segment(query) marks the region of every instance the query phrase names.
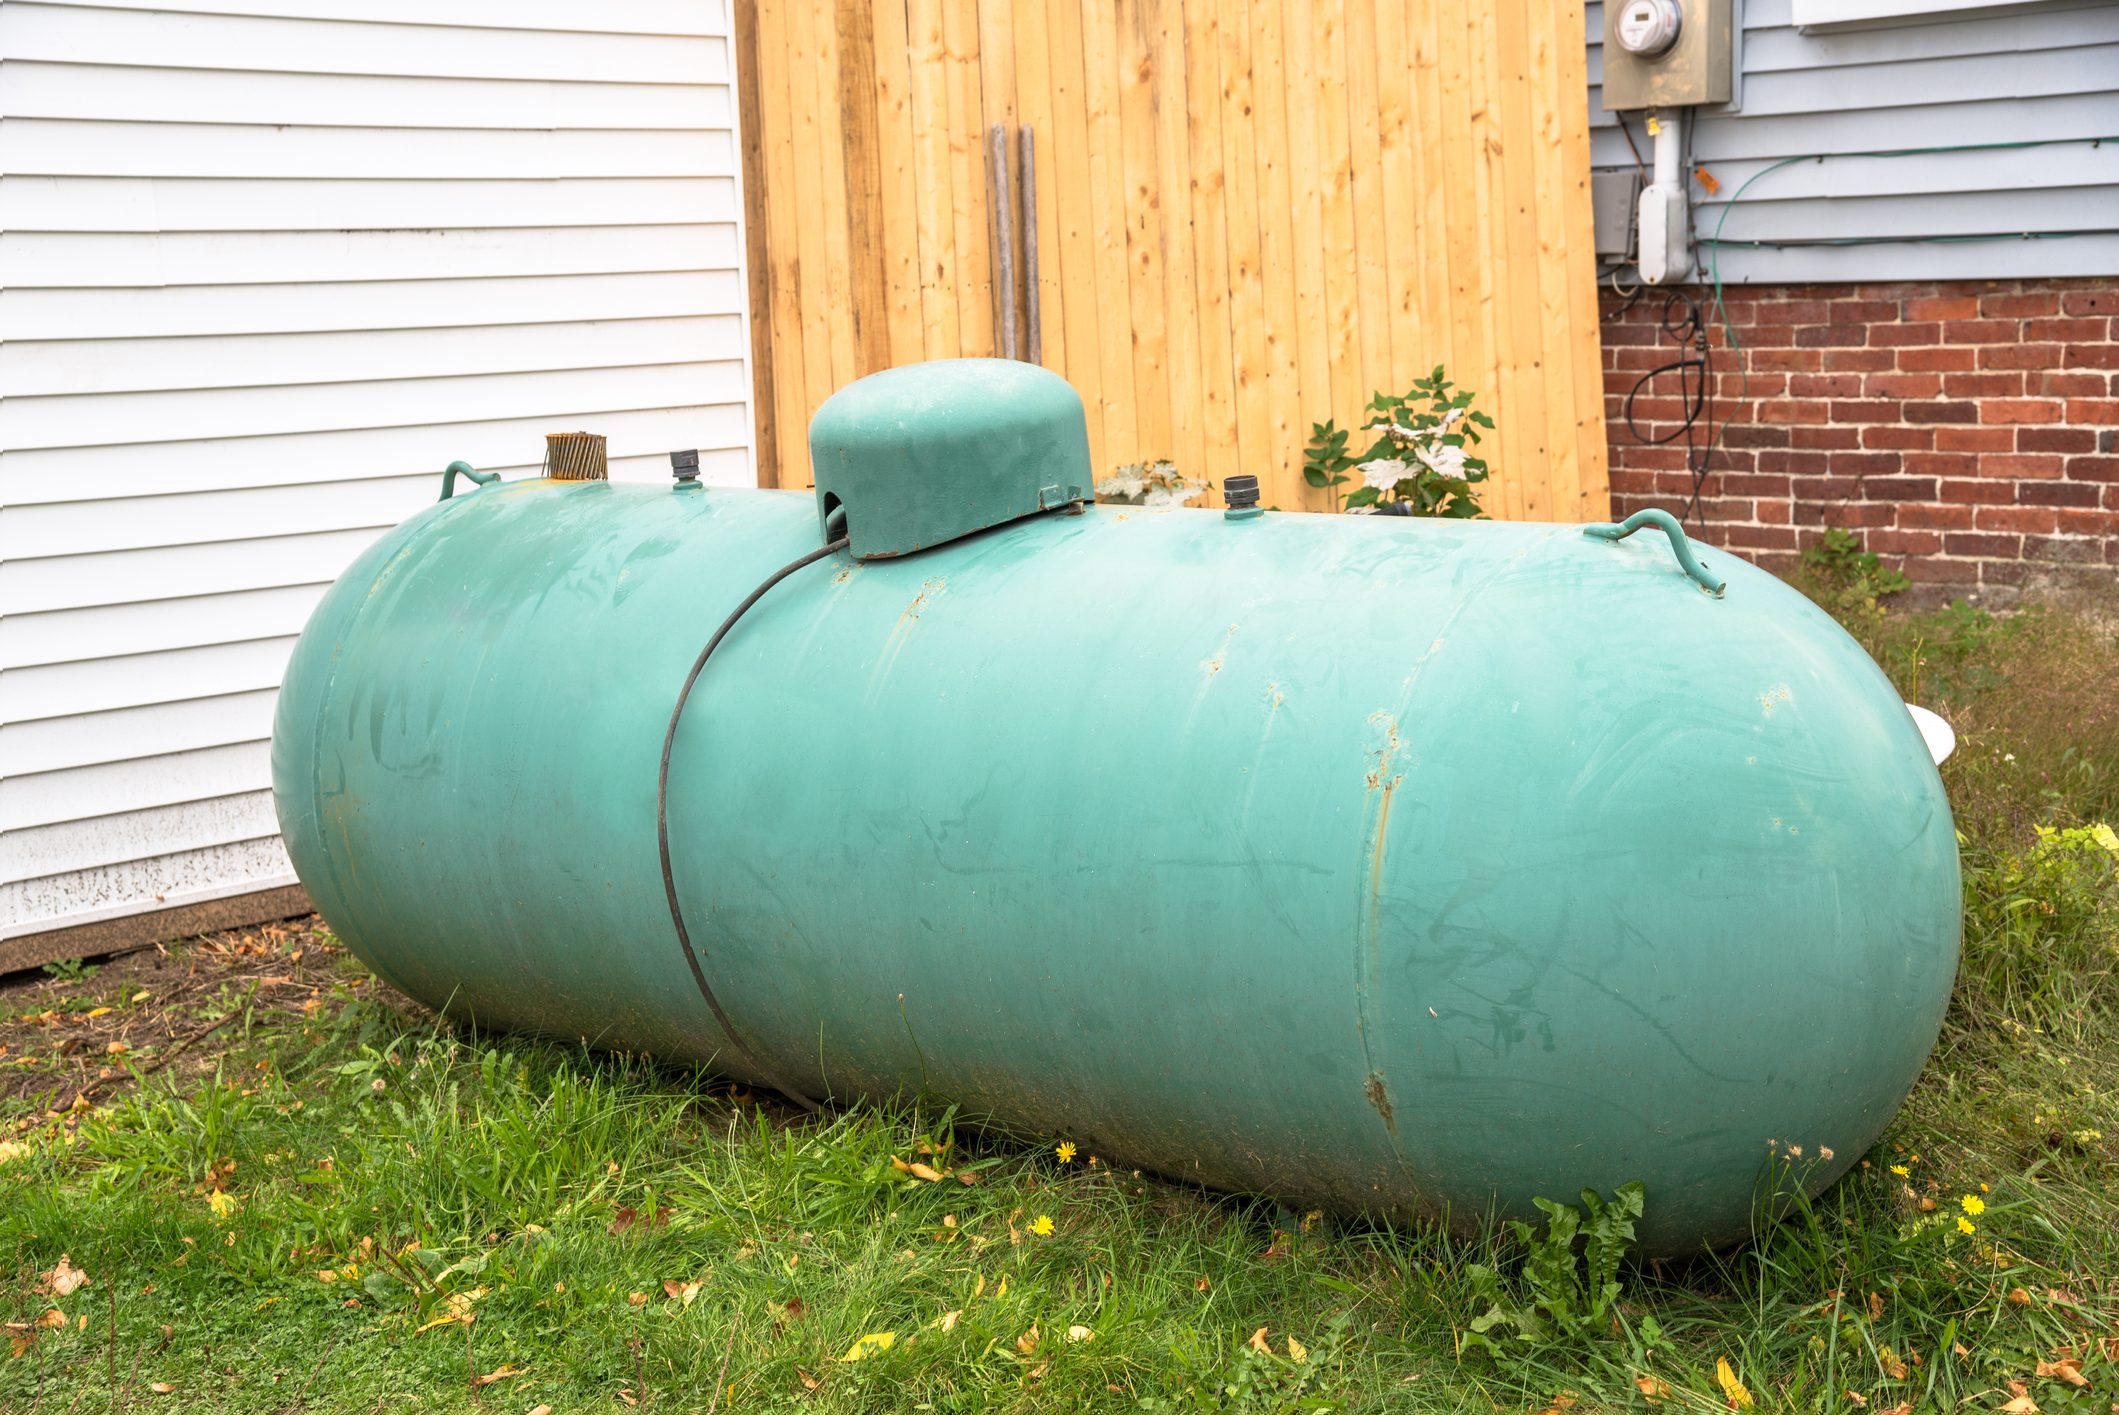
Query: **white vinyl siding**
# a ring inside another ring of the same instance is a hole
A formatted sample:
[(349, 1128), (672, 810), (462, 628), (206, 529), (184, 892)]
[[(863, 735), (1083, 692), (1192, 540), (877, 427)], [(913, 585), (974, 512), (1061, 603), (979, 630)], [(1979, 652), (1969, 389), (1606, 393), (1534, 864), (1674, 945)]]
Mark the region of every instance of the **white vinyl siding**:
[(0, 2), (0, 939), (290, 884), (270, 805), (268, 738), (277, 685), (293, 640), (328, 582), (376, 535), (434, 500), (441, 466), (456, 457), (515, 476), (534, 472), (547, 431), (586, 429), (608, 435), (614, 479), (666, 480), (668, 450), (696, 446), (710, 483), (753, 481), (732, 42), (727, 0), (514, 0), (196, 0), (192, 6)]

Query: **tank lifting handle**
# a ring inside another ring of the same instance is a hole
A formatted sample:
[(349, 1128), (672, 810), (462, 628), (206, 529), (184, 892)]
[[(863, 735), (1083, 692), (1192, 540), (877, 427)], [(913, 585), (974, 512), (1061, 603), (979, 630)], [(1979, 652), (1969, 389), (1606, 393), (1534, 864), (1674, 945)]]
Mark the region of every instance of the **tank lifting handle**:
[(1619, 524), (1602, 523), (1585, 526), (1584, 535), (1616, 542), (1645, 527), (1652, 527), (1664, 531), (1683, 570), (1708, 593), (1717, 598), (1723, 598), (1726, 582), (1715, 578), (1697, 558), (1679, 522), (1667, 512), (1659, 509), (1646, 509), (1635, 512)]
[(453, 496), (457, 475), (466, 476), (477, 485), (482, 486), (501, 481), (501, 475), (496, 472), (481, 472), (475, 469), (467, 462), (459, 460), (449, 464), (444, 473), (442, 488), (438, 500), (445, 501)]

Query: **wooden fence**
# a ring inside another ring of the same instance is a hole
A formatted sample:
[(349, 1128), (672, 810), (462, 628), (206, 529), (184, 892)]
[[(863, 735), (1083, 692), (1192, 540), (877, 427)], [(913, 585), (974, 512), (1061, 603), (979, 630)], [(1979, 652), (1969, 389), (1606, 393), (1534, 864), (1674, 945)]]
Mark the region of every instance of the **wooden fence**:
[[(1098, 476), (1120, 463), (1167, 456), (1192, 476), (1259, 475), (1269, 505), (1326, 510), (1330, 499), (1302, 484), (1301, 452), (1313, 421), (1358, 421), (1372, 391), (1403, 389), (1439, 362), (1497, 419), (1490, 512), (1515, 519), (1598, 520), (1608, 514), (1589, 194), (1582, 4), (1564, 0), (736, 0), (761, 461), (768, 482), (808, 484), (807, 418), (831, 391), (867, 371), (920, 359), (995, 354), (1002, 307), (1028, 319), (1026, 291), (998, 281), (999, 220), (1016, 253), (1034, 238), (1041, 360), (1081, 391)], [(1034, 213), (996, 200), (988, 135), (1004, 124), (1010, 191), (1021, 189), (1018, 127), (1032, 130)]]

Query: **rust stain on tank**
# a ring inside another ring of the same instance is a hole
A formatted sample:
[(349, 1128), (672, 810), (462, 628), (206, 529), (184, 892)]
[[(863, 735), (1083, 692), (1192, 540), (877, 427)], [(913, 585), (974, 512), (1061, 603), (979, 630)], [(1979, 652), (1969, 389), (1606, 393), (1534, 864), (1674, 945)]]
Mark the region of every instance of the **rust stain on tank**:
[(1395, 1133), (1395, 1118), (1394, 1109), (1388, 1095), (1385, 1079), (1380, 1071), (1371, 1071), (1364, 1082), (1364, 1094), (1367, 1101), (1378, 1113), (1387, 1127)]

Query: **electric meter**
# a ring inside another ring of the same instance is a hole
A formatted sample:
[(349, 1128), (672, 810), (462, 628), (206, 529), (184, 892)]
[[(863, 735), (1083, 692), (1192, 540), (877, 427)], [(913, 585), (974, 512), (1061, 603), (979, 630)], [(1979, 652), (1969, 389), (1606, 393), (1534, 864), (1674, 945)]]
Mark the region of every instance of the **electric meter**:
[(1660, 56), (1670, 50), (1678, 38), (1683, 16), (1679, 0), (1625, 0), (1617, 14), (1615, 32), (1618, 43), (1628, 53), (1645, 58)]

